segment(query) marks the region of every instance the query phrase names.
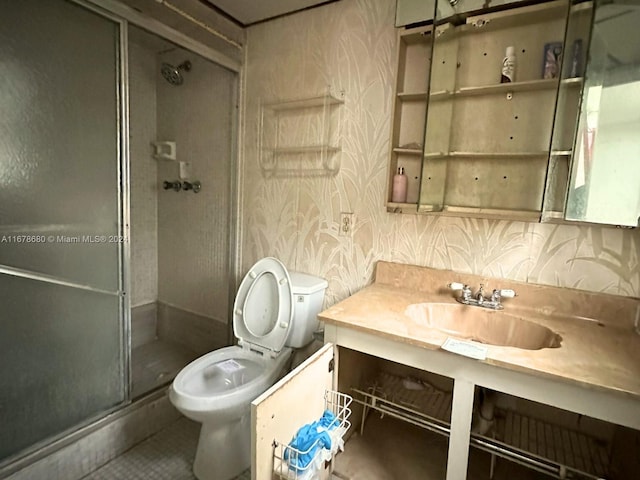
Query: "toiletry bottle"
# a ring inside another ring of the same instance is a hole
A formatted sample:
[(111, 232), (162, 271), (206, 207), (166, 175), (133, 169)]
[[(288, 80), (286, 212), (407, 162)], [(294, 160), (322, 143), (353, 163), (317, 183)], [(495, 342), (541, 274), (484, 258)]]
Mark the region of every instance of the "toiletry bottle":
[(501, 83), (509, 83), (515, 81), (515, 73), (516, 63), (515, 50), (514, 46), (507, 46), (506, 51), (505, 58), (503, 59), (502, 66)]
[(563, 45), (562, 42), (551, 42), (544, 45), (543, 79), (549, 79), (558, 78), (560, 74), (560, 69), (562, 62)]
[(573, 78), (578, 77), (582, 75), (582, 39), (576, 39), (573, 43), (571, 68), (569, 77)]
[(393, 179), (392, 196), (392, 202), (397, 203), (405, 203), (407, 198), (407, 189), (408, 177), (404, 173), (404, 168), (399, 166), (396, 176), (395, 174)]

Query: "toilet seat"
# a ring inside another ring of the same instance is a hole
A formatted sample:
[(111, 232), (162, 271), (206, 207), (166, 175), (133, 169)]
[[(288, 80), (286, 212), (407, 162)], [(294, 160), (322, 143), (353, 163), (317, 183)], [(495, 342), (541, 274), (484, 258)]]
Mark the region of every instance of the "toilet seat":
[(233, 313), (233, 325), (234, 333), (243, 348), (255, 350), (274, 357), (283, 349), (291, 328), (294, 310), (290, 276), (285, 266), (276, 258), (266, 257), (253, 265), (242, 281), (235, 299)]
[(230, 346), (213, 351), (195, 360), (181, 370), (174, 380), (169, 392), (172, 403), (183, 411), (193, 413), (210, 411), (214, 409), (223, 410), (250, 401), (267, 388), (272, 375), (283, 368), (289, 355), (283, 355), (277, 360), (266, 358), (236, 346)]

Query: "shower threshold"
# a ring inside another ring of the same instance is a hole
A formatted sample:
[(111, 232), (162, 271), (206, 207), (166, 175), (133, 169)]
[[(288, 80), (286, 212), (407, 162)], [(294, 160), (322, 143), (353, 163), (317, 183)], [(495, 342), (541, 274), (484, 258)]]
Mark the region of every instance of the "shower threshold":
[(132, 349), (131, 361), (132, 367), (132, 398), (135, 399), (151, 391), (168, 384), (172, 381), (182, 368), (199, 356), (196, 352), (179, 344), (161, 339), (156, 339), (150, 342), (140, 345)]

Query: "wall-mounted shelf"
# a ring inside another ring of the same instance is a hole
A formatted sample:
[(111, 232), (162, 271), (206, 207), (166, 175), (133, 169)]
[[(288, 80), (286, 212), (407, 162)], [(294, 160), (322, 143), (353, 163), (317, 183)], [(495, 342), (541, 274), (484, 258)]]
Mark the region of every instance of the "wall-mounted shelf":
[(267, 150), (275, 154), (286, 154), (309, 153), (321, 152), (325, 151), (329, 153), (336, 153), (342, 150), (338, 147), (323, 145), (313, 145), (311, 146), (303, 146), (283, 147), (268, 149)]
[(267, 103), (263, 104), (263, 107), (276, 111), (293, 110), (312, 108), (316, 108), (340, 104), (344, 103), (344, 95), (335, 96), (329, 93), (324, 95), (317, 96), (306, 98)]
[(341, 136), (341, 107), (344, 102), (344, 93), (336, 94), (331, 93), (305, 98), (262, 103), (259, 143), (259, 163), (264, 177), (285, 177), (330, 176), (337, 174), (340, 168)]
[(176, 161), (176, 141), (156, 141), (150, 143), (154, 150), (153, 157), (157, 160), (161, 160)]

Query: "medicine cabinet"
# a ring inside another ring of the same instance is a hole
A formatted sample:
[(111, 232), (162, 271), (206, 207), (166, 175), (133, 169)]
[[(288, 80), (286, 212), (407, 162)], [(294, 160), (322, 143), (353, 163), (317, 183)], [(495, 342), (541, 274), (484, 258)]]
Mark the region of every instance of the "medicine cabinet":
[[(569, 5), (567, 0), (560, 0), (495, 12), (469, 16), (461, 24), (436, 20), (422, 172), (418, 212), (535, 221), (540, 219), (545, 186), (553, 120), (560, 80), (555, 66), (545, 68), (544, 55), (550, 55), (548, 45), (563, 42)], [(515, 80), (510, 83), (500, 83), (502, 60), (509, 45), (514, 47), (516, 59)], [(573, 88), (581, 84), (571, 79), (562, 86)]]
[[(548, 222), (586, 222), (637, 227), (640, 215), (640, 139), (635, 133), (640, 125), (640, 32), (635, 26), (640, 18), (640, 0), (605, 1), (557, 0), (519, 6), (516, 2), (495, 4), (452, 3), (442, 0), (436, 4), (434, 25), (423, 27), (422, 47), (407, 56), (408, 41), (420, 28), (399, 31), (398, 77), (393, 124), (387, 211)], [(401, 165), (409, 179), (406, 203), (391, 203), (394, 176)], [(422, 84), (427, 90), (426, 98), (404, 95), (406, 77), (424, 71), (428, 77)], [(508, 46), (514, 46), (516, 61), (515, 82), (500, 83), (502, 61)], [(419, 108), (427, 111), (424, 123), (417, 119)], [(548, 57), (555, 45), (562, 54)], [(422, 124), (426, 128), (422, 135), (413, 131)], [(423, 150), (419, 159), (417, 149)]]

